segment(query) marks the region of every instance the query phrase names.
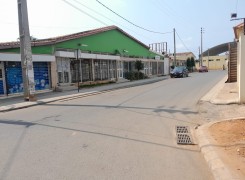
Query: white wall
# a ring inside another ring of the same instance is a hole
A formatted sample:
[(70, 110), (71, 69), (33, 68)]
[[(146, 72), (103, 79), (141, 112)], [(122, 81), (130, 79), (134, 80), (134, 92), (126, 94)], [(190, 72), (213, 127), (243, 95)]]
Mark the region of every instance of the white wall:
[(168, 75), (170, 74), (169, 70), (170, 72), (170, 67), (169, 58), (164, 58), (164, 75)]
[(238, 80), (239, 88), (239, 97), (240, 103), (245, 103), (245, 35), (242, 33), (240, 33), (240, 35), (238, 47), (238, 66), (239, 76)]

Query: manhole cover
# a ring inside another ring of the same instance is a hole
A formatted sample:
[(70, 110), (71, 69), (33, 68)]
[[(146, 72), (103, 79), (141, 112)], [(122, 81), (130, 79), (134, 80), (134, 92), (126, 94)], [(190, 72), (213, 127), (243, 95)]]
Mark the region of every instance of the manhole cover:
[(177, 134), (177, 144), (193, 144), (191, 138), (189, 134)]
[(176, 133), (190, 133), (189, 128), (188, 126), (176, 126)]

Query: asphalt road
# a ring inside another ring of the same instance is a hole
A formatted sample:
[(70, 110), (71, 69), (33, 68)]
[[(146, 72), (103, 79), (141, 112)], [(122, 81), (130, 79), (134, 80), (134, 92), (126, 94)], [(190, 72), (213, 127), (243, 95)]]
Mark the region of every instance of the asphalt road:
[(52, 103), (4, 113), (0, 113), (0, 180), (7, 180), (64, 179), (96, 179), (100, 180), (109, 179), (145, 180), (170, 179), (192, 179), (205, 180), (212, 179), (211, 173), (197, 145), (177, 145), (175, 127), (177, 125), (186, 125), (192, 128), (204, 122), (199, 118), (197, 103), (200, 98), (204, 95), (219, 81), (225, 76), (226, 71), (212, 71), (207, 73), (192, 73), (189, 78), (170, 79), (152, 84), (113, 91), (88, 97), (63, 100)]

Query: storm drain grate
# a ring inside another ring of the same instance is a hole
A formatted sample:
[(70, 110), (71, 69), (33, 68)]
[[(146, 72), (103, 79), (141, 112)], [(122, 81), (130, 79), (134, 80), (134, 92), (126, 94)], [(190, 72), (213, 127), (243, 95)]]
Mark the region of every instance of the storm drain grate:
[(191, 138), (189, 134), (177, 134), (177, 144), (193, 144)]
[(189, 128), (188, 126), (176, 126), (176, 133), (190, 133)]
[(177, 143), (178, 144), (183, 144), (188, 145), (193, 144), (193, 142), (191, 137), (190, 130), (188, 126), (176, 126)]

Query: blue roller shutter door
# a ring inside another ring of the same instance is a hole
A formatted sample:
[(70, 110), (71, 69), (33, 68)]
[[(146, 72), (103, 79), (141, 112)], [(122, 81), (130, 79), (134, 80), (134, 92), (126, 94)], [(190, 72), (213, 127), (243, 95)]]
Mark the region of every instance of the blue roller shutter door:
[(6, 76), (7, 86), (8, 94), (18, 93), (23, 92), (23, 88), (22, 77), (21, 63), (19, 62), (8, 62), (6, 65)]
[[(19, 62), (8, 62), (6, 69), (6, 77), (8, 93), (10, 94), (23, 92), (23, 83), (22, 76), (21, 63)], [(33, 63), (34, 69), (34, 77), (36, 85), (35, 84), (35, 89), (38, 90), (49, 89), (49, 76), (48, 63), (46, 62), (35, 62)]]
[(0, 95), (4, 94), (3, 80), (3, 72), (1, 71), (3, 71), (0, 67)]
[(0, 80), (0, 95), (3, 95), (4, 93), (3, 80)]
[(48, 89), (50, 88), (49, 71), (48, 63), (46, 62), (35, 62), (34, 65), (34, 73), (35, 85), (36, 83), (35, 88), (37, 90), (41, 90)]

